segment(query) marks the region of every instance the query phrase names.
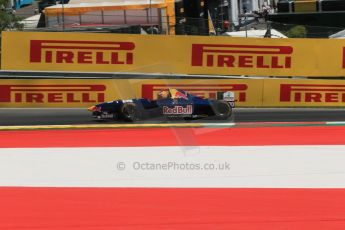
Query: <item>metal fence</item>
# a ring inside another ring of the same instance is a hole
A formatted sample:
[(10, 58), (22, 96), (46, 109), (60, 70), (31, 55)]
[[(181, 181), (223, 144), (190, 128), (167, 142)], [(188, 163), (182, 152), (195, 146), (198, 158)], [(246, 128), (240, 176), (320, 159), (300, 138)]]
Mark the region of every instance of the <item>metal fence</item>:
[[(223, 35), (227, 32), (238, 31), (244, 31), (274, 29), (288, 37), (297, 38), (327, 38), (336, 33), (345, 29), (340, 27), (332, 27), (282, 23), (266, 21), (264, 18), (251, 16), (241, 17), (235, 22), (229, 22), (225, 20), (215, 20), (211, 22), (208, 20), (197, 18), (172, 18), (160, 16), (151, 16), (151, 18), (138, 16), (127, 21), (120, 21), (120, 17), (104, 14), (88, 14), (89, 19), (85, 20), (85, 18), (77, 15), (63, 20), (61, 15), (56, 17), (56, 23), (53, 25), (46, 24), (47, 20), (42, 13), (40, 20), (35, 19), (33, 20), (27, 19), (24, 21), (24, 30), (45, 31), (66, 31), (70, 32), (77, 31), (103, 32), (141, 34), (166, 34), (189, 35)], [(117, 22), (112, 23), (103, 19), (109, 17), (113, 18)], [(96, 20), (90, 20), (90, 18), (99, 18)], [(268, 37), (270, 33), (267, 33)]]

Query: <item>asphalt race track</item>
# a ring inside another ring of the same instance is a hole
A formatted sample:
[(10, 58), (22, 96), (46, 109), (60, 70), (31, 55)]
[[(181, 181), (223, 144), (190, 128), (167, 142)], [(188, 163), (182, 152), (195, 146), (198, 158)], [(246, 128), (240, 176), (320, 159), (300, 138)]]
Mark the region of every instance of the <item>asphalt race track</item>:
[[(106, 123), (104, 122), (96, 121), (91, 117), (90, 112), (85, 109), (63, 109), (59, 108), (41, 109), (6, 109), (2, 108), (0, 111), (0, 126), (23, 125), (62, 125), (85, 124), (93, 124)], [(332, 121), (345, 121), (345, 109), (295, 109), (297, 108), (271, 109), (245, 108), (235, 108), (233, 117), (225, 122), (309, 122)], [(148, 124), (153, 123), (169, 123), (167, 122), (180, 123), (185, 121), (183, 120), (177, 120), (171, 121), (164, 118), (159, 118), (136, 122)], [(204, 122), (211, 123), (220, 121), (209, 119), (200, 119), (187, 122), (197, 123)], [(106, 121), (110, 123), (126, 123), (119, 121)]]

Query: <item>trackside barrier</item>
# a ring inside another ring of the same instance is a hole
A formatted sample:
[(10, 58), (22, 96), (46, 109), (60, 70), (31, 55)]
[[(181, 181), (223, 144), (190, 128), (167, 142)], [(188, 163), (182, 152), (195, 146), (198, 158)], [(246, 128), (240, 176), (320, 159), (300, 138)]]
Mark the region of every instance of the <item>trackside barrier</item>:
[(209, 98), (214, 98), (219, 91), (231, 91), (235, 92), (237, 107), (337, 107), (345, 105), (345, 82), (340, 80), (314, 80), (274, 79), (0, 79), (0, 107), (5, 108), (26, 107), (31, 108), (40, 107), (83, 108), (97, 103), (119, 99), (143, 98), (155, 99), (158, 91), (169, 88), (178, 88), (199, 96)]
[(263, 91), (262, 106), (267, 107), (338, 107), (345, 106), (345, 80), (301, 80), (287, 79), (283, 80), (273, 79), (265, 79)]
[(198, 36), (185, 36), (135, 35), (80, 33), (14, 32), (10, 31), (2, 33), (2, 51), (1, 66), (2, 70), (60, 71), (99, 72), (127, 72), (181, 74), (226, 75), (275, 76), (309, 76), (313, 77), (345, 76), (345, 42), (340, 39), (277, 39), (232, 38), (221, 36), (214, 37)]
[(262, 98), (263, 80), (259, 80), (249, 79), (245, 80), (231, 79), (192, 79), (175, 79), (171, 80), (165, 79), (77, 79), (61, 79), (57, 80), (37, 79), (9, 79), (5, 80), (0, 80), (0, 107), (85, 107), (96, 103), (118, 99), (122, 99), (139, 98), (144, 97), (150, 99), (155, 99), (158, 92), (163, 89), (169, 88), (179, 88), (203, 97), (215, 97), (217, 92), (222, 91), (234, 91), (237, 96), (237, 101), (243, 106), (256, 106), (262, 103)]

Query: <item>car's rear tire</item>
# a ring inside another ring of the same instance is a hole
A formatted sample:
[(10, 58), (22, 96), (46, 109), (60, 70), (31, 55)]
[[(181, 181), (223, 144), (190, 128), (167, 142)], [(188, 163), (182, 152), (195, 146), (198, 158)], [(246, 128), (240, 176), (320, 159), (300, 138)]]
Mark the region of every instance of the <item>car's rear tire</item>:
[(121, 110), (121, 114), (122, 118), (126, 121), (133, 122), (137, 120), (138, 120), (138, 113), (137, 108), (135, 104), (130, 102), (131, 103), (126, 103), (122, 105)]
[(225, 101), (214, 101), (212, 104), (213, 110), (216, 118), (221, 120), (225, 120), (232, 116), (232, 109), (229, 104)]

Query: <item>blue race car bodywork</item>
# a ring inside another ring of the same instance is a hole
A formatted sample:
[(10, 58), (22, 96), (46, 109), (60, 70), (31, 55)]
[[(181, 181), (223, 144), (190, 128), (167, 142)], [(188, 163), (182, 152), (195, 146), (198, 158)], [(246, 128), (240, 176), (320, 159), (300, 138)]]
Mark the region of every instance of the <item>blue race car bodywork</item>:
[(232, 113), (232, 109), (234, 106), (234, 94), (231, 92), (219, 92), (220, 98), (222, 99), (205, 99), (185, 92), (181, 90), (174, 89), (170, 89), (163, 92), (160, 92), (156, 100), (151, 100), (142, 98), (138, 99), (124, 100), (117, 100), (98, 104), (89, 108), (94, 118), (101, 119), (122, 119), (126, 121), (136, 121), (134, 120), (163, 116), (167, 117), (196, 118), (207, 117), (214, 116), (221, 119), (226, 119), (230, 117)]

